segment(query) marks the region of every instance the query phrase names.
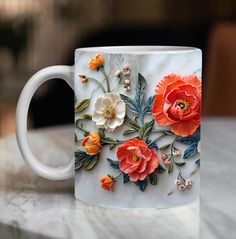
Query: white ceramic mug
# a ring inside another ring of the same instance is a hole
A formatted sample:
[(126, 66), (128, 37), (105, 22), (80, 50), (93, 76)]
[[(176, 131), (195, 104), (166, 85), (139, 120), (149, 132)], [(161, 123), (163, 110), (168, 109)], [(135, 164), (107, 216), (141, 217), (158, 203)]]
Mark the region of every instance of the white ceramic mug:
[[(199, 169), (200, 161), (199, 154), (201, 98), (201, 52), (198, 48), (167, 46), (130, 46), (125, 47), (108, 47), (80, 48), (75, 51), (75, 66), (51, 66), (36, 73), (28, 82), (22, 92), (17, 107), (16, 120), (16, 132), (18, 145), (25, 161), (35, 173), (47, 179), (58, 180), (67, 179), (75, 176), (75, 192), (76, 198), (90, 204), (107, 207), (128, 208), (163, 208), (187, 204), (197, 200), (199, 193)], [(31, 98), (39, 86), (46, 81), (54, 78), (60, 78), (64, 80), (74, 89), (76, 98), (75, 109), (75, 156), (65, 167), (55, 168), (44, 165), (32, 154), (27, 138), (27, 114)]]

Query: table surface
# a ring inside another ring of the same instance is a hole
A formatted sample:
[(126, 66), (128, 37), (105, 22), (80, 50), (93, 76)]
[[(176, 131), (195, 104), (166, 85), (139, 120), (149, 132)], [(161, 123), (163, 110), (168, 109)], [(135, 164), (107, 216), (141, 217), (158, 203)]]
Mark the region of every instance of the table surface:
[[(28, 167), (24, 164), (17, 146), (15, 136), (0, 139), (0, 238), (32, 239), (37, 238), (90, 238), (145, 238), (148, 232), (149, 238), (173, 238), (161, 236), (158, 230), (158, 226), (161, 221), (163, 226), (171, 226), (167, 220), (160, 218), (165, 214), (153, 210), (141, 211), (137, 210), (129, 211), (116, 210), (92, 207), (79, 202), (74, 199), (73, 180), (61, 181), (49, 181), (38, 176), (31, 172)], [(236, 178), (235, 142), (236, 138), (236, 118), (205, 118), (202, 124), (201, 175), (200, 232), (201, 238), (213, 239), (218, 238), (235, 238), (236, 230), (236, 214), (234, 185)], [(33, 151), (41, 160), (49, 165), (59, 165), (65, 163), (73, 155), (73, 126), (63, 126), (31, 131), (29, 137)], [(186, 223), (186, 228), (191, 229), (184, 220), (184, 210), (180, 208), (176, 210), (178, 223)], [(193, 212), (197, 207), (189, 205)]]

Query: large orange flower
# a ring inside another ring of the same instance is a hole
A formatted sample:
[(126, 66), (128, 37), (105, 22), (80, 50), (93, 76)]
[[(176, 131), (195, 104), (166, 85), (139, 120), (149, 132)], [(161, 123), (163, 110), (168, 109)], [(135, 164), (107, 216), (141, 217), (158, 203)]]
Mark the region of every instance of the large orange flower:
[(159, 161), (156, 153), (154, 149), (149, 149), (147, 145), (144, 141), (138, 139), (135, 139), (128, 141), (123, 144), (118, 148), (117, 153), (117, 157), (120, 163), (119, 166), (120, 170), (125, 173), (129, 175), (131, 181), (144, 180), (147, 176), (149, 174), (153, 173), (156, 168), (158, 167), (159, 163)]
[(100, 140), (100, 135), (96, 132), (91, 132), (88, 136), (84, 138), (81, 144), (81, 146), (85, 149), (87, 154), (90, 155), (97, 155), (100, 151), (101, 147)]
[(160, 83), (156, 87), (156, 93), (152, 110), (152, 113), (155, 118), (157, 123), (162, 126), (170, 126), (172, 132), (179, 136), (188, 136), (193, 134), (200, 125), (200, 118), (201, 96), (201, 81), (197, 77), (193, 75), (181, 77), (180, 75), (170, 74), (162, 79)]
[(89, 68), (90, 70), (94, 70), (104, 65), (104, 61), (103, 57), (99, 54), (98, 54), (94, 57), (96, 58), (91, 59), (89, 63)]

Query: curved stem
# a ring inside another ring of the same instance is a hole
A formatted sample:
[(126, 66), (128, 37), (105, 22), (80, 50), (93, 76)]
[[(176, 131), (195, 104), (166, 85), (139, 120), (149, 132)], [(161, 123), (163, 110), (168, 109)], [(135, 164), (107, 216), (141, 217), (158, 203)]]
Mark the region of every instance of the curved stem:
[(119, 142), (115, 141), (114, 142), (110, 141), (107, 141), (102, 139), (101, 142), (108, 144), (117, 145), (122, 144), (120, 143), (124, 143), (121, 141), (117, 141)]
[(94, 78), (89, 77), (88, 79), (95, 81), (102, 90), (104, 94), (105, 92), (106, 94), (106, 91), (101, 82), (100, 82)]
[(142, 127), (144, 124), (144, 116), (143, 112), (141, 112), (140, 116), (140, 120)]
[(124, 140), (110, 141), (106, 141), (108, 140), (101, 139), (101, 142), (108, 144), (114, 145), (118, 145), (130, 140), (135, 139), (133, 138), (137, 138), (138, 137), (134, 137), (129, 139)]
[(105, 78), (106, 83), (107, 87), (107, 91), (109, 94), (110, 90), (110, 85), (108, 77), (103, 67), (102, 67), (97, 68), (101, 71)]
[(89, 132), (85, 130), (81, 127), (75, 124), (75, 127), (79, 129), (80, 130), (85, 133), (89, 133)]
[(148, 144), (149, 147), (152, 143), (156, 142), (165, 136), (167, 135), (165, 134), (163, 134), (159, 136), (158, 137), (151, 141), (152, 142)]
[(169, 132), (167, 133), (171, 134), (173, 133), (169, 130), (156, 129), (155, 131), (155, 129), (151, 131), (153, 132), (151, 133), (163, 133), (167, 134), (164, 132)]
[(174, 144), (176, 141), (178, 137), (176, 136), (174, 140), (171, 144), (171, 155), (173, 155), (174, 149)]
[(115, 177), (113, 177), (113, 179), (114, 181), (120, 177), (123, 173), (122, 171), (120, 174)]

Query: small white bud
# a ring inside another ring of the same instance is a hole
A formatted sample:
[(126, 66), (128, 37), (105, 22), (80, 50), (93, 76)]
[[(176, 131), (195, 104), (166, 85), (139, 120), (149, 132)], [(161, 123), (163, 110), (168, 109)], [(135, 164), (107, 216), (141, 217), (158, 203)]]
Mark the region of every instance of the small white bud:
[(125, 87), (126, 92), (127, 91), (130, 91), (131, 90), (130, 86), (129, 86)]
[(129, 65), (127, 64), (126, 63), (123, 67), (124, 70), (129, 70)]
[(130, 85), (130, 80), (127, 79), (123, 82), (127, 85)]
[(128, 70), (124, 70), (123, 72), (124, 76), (128, 76), (130, 73), (130, 71)]
[(178, 157), (176, 156), (180, 156), (181, 152), (177, 150), (173, 152), (173, 156)]
[(175, 180), (175, 185), (179, 186), (180, 184), (180, 180)]
[(116, 71), (114, 74), (115, 77), (120, 78), (121, 76), (121, 72), (120, 71)]

